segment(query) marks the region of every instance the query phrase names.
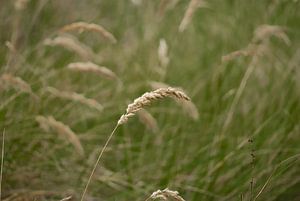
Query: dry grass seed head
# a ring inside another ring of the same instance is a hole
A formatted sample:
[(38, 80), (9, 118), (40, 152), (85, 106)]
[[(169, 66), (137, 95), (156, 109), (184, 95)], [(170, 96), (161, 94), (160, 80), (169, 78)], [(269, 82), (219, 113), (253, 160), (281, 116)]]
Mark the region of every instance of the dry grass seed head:
[[(200, 117), (199, 116), (198, 110), (195, 104), (191, 101), (186, 101), (178, 99), (174, 100), (180, 105), (181, 105), (183, 109), (187, 114), (189, 116), (194, 120), (196, 120)], [(162, 88), (171, 87), (168, 84), (160, 82), (150, 81), (149, 84), (153, 90), (160, 88)]]
[(269, 39), (271, 36), (275, 36), (281, 39), (288, 45), (290, 45), (290, 40), (288, 36), (287, 36), (283, 27), (275, 25), (271, 25), (266, 24), (258, 26), (255, 30), (254, 33), (253, 43), (258, 42), (269, 40)]
[(167, 187), (166, 189), (162, 190), (158, 190), (152, 193), (152, 194), (148, 199), (147, 197), (146, 201), (151, 200), (159, 199), (167, 201), (167, 200), (184, 201), (185, 201), (179, 194), (177, 191), (173, 191), (168, 189)]
[(69, 35), (61, 35), (63, 36), (58, 36), (52, 39), (46, 39), (44, 42), (45, 45), (54, 46), (61, 46), (65, 48), (78, 54), (82, 59), (89, 60), (93, 58), (94, 54), (92, 50), (89, 47), (82, 43), (77, 39), (76, 38)]
[(58, 135), (64, 138), (73, 145), (77, 152), (82, 156), (84, 156), (84, 150), (79, 139), (75, 133), (70, 129), (70, 127), (56, 120), (51, 116), (46, 117), (42, 116), (36, 116), (36, 120), (39, 124), (42, 129), (47, 132), (50, 132), (51, 130), (55, 131)]
[(75, 101), (88, 106), (88, 107), (93, 108), (99, 111), (101, 111), (103, 110), (103, 106), (95, 100), (94, 99), (86, 98), (84, 95), (76, 93), (77, 92), (73, 92), (61, 91), (56, 89), (52, 87), (47, 87), (47, 91), (48, 91), (53, 95), (61, 98), (70, 100)]
[(118, 122), (119, 125), (122, 124), (126, 123), (130, 117), (134, 116), (136, 112), (137, 112), (146, 106), (149, 105), (156, 100), (160, 100), (165, 98), (167, 97), (171, 97), (175, 99), (190, 101), (190, 98), (183, 92), (181, 90), (170, 87), (166, 88), (162, 88), (149, 92), (144, 93), (144, 94), (136, 99), (132, 103), (127, 106), (127, 109), (125, 114), (121, 116)]
[(113, 80), (117, 80), (118, 78), (114, 72), (107, 68), (102, 66), (98, 66), (97, 64), (90, 62), (74, 62), (76, 63), (72, 63), (68, 64), (67, 68), (71, 70), (82, 72), (89, 72), (94, 73), (109, 79)]
[(103, 27), (100, 25), (92, 23), (80, 22), (75, 22), (68, 25), (66, 25), (59, 30), (65, 32), (72, 31), (76, 30), (80, 32), (87, 31), (91, 31), (99, 33), (105, 38), (112, 42), (112, 43), (116, 43), (117, 41), (113, 34), (108, 31)]

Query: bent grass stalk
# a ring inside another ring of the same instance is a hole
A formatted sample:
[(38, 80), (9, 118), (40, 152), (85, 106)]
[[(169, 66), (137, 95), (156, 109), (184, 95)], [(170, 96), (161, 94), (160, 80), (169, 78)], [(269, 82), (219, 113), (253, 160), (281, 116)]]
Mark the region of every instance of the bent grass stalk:
[(104, 152), (112, 138), (115, 132), (119, 126), (127, 122), (130, 117), (134, 116), (137, 112), (141, 110), (146, 106), (150, 105), (154, 101), (163, 99), (167, 97), (170, 97), (176, 100), (181, 100), (190, 101), (190, 98), (183, 92), (178, 89), (170, 87), (166, 87), (168, 88), (160, 88), (156, 90), (149, 92), (144, 93), (143, 95), (135, 99), (132, 103), (127, 106), (126, 113), (121, 116), (113, 130), (109, 136), (100, 152), (89, 177), (81, 197), (81, 201), (83, 201), (89, 185), (97, 167), (102, 157)]

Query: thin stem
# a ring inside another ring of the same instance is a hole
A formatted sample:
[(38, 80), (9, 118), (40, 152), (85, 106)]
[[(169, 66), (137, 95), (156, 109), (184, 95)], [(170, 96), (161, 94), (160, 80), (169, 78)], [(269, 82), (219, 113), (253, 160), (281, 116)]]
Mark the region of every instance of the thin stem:
[(1, 158), (1, 162), (0, 177), (0, 201), (2, 200), (2, 182), (3, 168), (4, 160), (4, 156), (5, 146), (4, 148), (5, 144), (5, 128), (2, 135), (2, 145)]
[(101, 150), (98, 156), (96, 163), (95, 163), (92, 171), (87, 182), (80, 201), (83, 201), (89, 185), (96, 169), (104, 152), (113, 136), (115, 132), (119, 125), (118, 123), (113, 130), (105, 143), (104, 147)]

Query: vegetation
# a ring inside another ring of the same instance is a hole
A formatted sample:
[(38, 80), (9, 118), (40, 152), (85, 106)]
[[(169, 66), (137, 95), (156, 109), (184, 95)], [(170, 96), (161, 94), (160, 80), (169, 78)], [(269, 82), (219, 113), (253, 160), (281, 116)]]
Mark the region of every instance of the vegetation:
[[(300, 67), (300, 4), (298, 0), (249, 1), (185, 0), (110, 0), (96, 1), (2, 0), (0, 8), (0, 126), (2, 137), (1, 200), (80, 200), (88, 183), (84, 200), (164, 200), (168, 199), (192, 201), (207, 200), (241, 200), (245, 201), (264, 200), (276, 201), (300, 199), (300, 144)], [(95, 171), (87, 182), (94, 166)], [(173, 97), (175, 101), (164, 97)]]

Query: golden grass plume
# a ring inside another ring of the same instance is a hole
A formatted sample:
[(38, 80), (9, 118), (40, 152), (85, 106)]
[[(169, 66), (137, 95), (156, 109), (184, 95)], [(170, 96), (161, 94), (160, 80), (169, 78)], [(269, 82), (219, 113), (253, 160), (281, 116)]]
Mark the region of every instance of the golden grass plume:
[(147, 197), (146, 201), (159, 199), (162, 200), (166, 201), (169, 200), (182, 201), (186, 201), (179, 195), (178, 191), (174, 191), (170, 190), (167, 188), (163, 190), (158, 190), (152, 193), (152, 194), (148, 199)]
[(81, 32), (86, 31), (91, 31), (96, 32), (100, 34), (106, 39), (107, 39), (113, 43), (116, 43), (117, 41), (113, 34), (106, 30), (103, 26), (96, 24), (92, 23), (80, 22), (76, 22), (66, 25), (60, 29), (60, 31), (65, 32), (71, 31), (75, 31), (75, 30), (81, 33)]
[(51, 39), (49, 38), (44, 41), (44, 44), (50, 46), (61, 46), (65, 48), (78, 54), (81, 58), (85, 60), (89, 60), (93, 58), (94, 57), (94, 53), (93, 52), (89, 47), (82, 43), (76, 38), (70, 35), (61, 35)]
[[(182, 107), (186, 114), (192, 118), (194, 120), (198, 120), (199, 116), (198, 110), (195, 104), (191, 101), (185, 101), (181, 99), (176, 99), (175, 101)], [(160, 88), (164, 88), (169, 87), (171, 86), (165, 83), (153, 81), (150, 81), (149, 83), (150, 87), (154, 90)]]
[(84, 150), (78, 137), (70, 128), (70, 127), (59, 121), (58, 121), (52, 116), (44, 117), (46, 116), (36, 116), (35, 120), (37, 121), (42, 129), (47, 132), (54, 131), (60, 136), (65, 139), (73, 145), (75, 149), (80, 155), (80, 156), (84, 156)]
[(126, 123), (130, 117), (134, 116), (136, 113), (146, 106), (151, 104), (153, 101), (163, 99), (167, 97), (171, 97), (175, 99), (181, 100), (190, 101), (190, 99), (185, 93), (178, 89), (170, 87), (166, 88), (162, 88), (149, 92), (144, 93), (144, 94), (133, 101), (133, 103), (129, 104), (127, 107), (126, 113), (121, 116), (118, 122), (118, 126), (119, 125)]
[(85, 72), (89, 72), (94, 73), (101, 76), (106, 78), (109, 79), (114, 80), (118, 79), (117, 75), (112, 71), (106, 67), (97, 65), (97, 64), (90, 62), (76, 62), (68, 64), (67, 68), (74, 71)]
[(51, 87), (48, 87), (45, 89), (53, 95), (60, 98), (70, 100), (77, 102), (78, 102), (91, 108), (93, 108), (99, 111), (101, 111), (103, 110), (103, 106), (94, 99), (88, 98), (87, 99), (84, 95), (73, 92), (61, 91), (55, 88)]

